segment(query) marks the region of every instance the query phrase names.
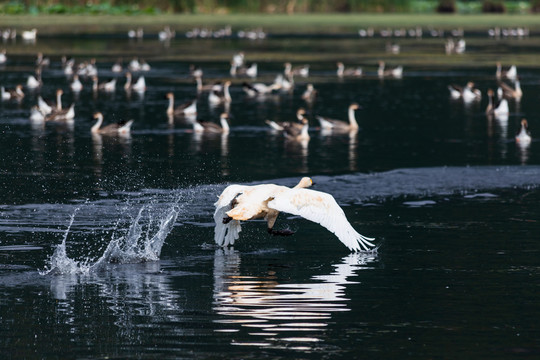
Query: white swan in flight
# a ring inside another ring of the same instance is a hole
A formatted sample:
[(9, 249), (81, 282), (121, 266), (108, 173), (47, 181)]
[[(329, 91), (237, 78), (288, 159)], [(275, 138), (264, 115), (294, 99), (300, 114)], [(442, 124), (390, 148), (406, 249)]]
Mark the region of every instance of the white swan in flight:
[(352, 251), (368, 250), (376, 245), (370, 242), (374, 239), (366, 237), (358, 233), (347, 220), (345, 214), (331, 194), (308, 189), (313, 183), (309, 177), (304, 177), (294, 188), (272, 184), (266, 184), (251, 186), (233, 184), (229, 186), (223, 191), (215, 205), (216, 209), (214, 215), (215, 225), (215, 240), (218, 245), (223, 246), (233, 245), (238, 238), (241, 230), (240, 221), (263, 218), (267, 221), (268, 232), (273, 235), (280, 235), (284, 236), (294, 234), (289, 230), (273, 230), (274, 224), (280, 212), (284, 212), (301, 216), (311, 221), (318, 223), (333, 233)]

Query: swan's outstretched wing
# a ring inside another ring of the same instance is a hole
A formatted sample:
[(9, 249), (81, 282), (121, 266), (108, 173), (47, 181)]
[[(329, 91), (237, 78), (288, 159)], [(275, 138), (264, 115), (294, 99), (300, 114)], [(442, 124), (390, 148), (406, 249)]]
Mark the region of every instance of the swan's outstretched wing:
[(242, 185), (230, 185), (223, 191), (215, 205), (216, 209), (214, 214), (215, 226), (215, 241), (218, 245), (223, 246), (233, 245), (236, 239), (238, 239), (241, 228), (240, 221), (236, 220), (232, 220), (226, 224), (223, 223), (223, 219), (228, 216), (225, 213), (232, 209), (231, 204), (235, 197), (242, 193), (246, 187)]
[(326, 193), (308, 189), (293, 188), (276, 196), (273, 200), (268, 203), (268, 207), (280, 211), (301, 216), (311, 221), (316, 222), (323, 226), (333, 233), (352, 251), (368, 250), (375, 245), (369, 241), (374, 239), (366, 237), (356, 232), (347, 219), (343, 211), (332, 196)]

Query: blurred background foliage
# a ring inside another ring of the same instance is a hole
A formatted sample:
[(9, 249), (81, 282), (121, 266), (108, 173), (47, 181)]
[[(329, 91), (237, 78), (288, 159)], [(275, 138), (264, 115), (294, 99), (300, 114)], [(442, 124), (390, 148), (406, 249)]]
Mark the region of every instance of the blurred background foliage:
[(121, 0), (32, 0), (12, 1), (0, 1), (0, 14), (57, 14), (124, 15), (176, 13), (211, 14), (264, 13), (270, 14), (275, 13), (347, 13), (351, 12), (358, 13), (455, 13), (462, 14), (499, 13), (522, 14), (540, 11), (540, 0), (521, 1), (515, 0), (458, 0), (308, 0), (150, 0), (135, 1)]

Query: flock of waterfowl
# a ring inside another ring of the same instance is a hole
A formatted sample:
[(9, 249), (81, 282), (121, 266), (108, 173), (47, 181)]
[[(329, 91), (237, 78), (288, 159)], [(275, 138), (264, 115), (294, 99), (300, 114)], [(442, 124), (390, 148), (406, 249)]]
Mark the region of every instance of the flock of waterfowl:
[[(203, 84), (203, 71), (201, 67), (192, 65), (189, 71), (197, 86), (191, 101), (175, 107), (175, 97), (173, 92), (167, 92), (168, 105), (165, 111), (169, 119), (181, 118), (191, 124), (194, 132), (228, 133), (230, 129), (228, 122), (230, 105), (233, 100), (229, 89), (233, 84), (230, 79), (243, 77), (242, 88), (248, 97), (257, 97), (279, 92), (289, 92), (296, 87), (295, 77), (308, 78), (310, 71), (309, 65), (294, 66), (289, 62), (284, 63), (283, 72), (276, 74), (275, 80), (269, 84), (256, 81), (258, 74), (257, 63), (246, 64), (244, 52), (238, 52), (232, 57), (230, 64), (229, 79), (211, 84)], [(109, 70), (118, 75), (110, 80), (101, 83), (98, 78), (98, 67), (95, 59), (76, 63), (75, 59), (63, 57), (61, 65), (64, 73), (69, 80), (68, 87), (74, 93), (78, 93), (89, 85), (81, 83), (81, 78), (91, 82), (91, 88), (94, 93), (115, 93), (120, 77), (126, 77), (122, 87), (126, 93), (135, 92), (143, 95), (146, 90), (146, 81), (143, 73), (151, 70), (150, 65), (142, 59), (134, 58), (125, 65), (119, 60)], [(488, 89), (486, 93), (488, 98), (486, 114), (496, 116), (505, 116), (509, 112), (507, 99), (520, 100), (523, 94), (515, 65), (503, 71), (501, 62), (496, 65), (497, 90)], [(62, 104), (63, 89), (58, 89), (53, 106), (38, 95), (37, 102), (32, 108), (29, 117), (33, 122), (73, 122), (75, 117), (75, 105), (66, 106)], [(278, 124), (268, 121), (273, 130), (282, 132), (288, 139), (301, 140), (309, 139), (309, 121), (302, 111), (298, 111), (296, 119)], [(359, 108), (358, 104), (351, 104), (348, 110), (348, 121), (336, 121), (320, 115), (315, 116), (322, 132), (349, 132), (358, 130), (354, 112)], [(465, 86), (449, 85), (450, 96), (455, 99), (461, 99), (467, 103), (480, 100), (483, 96), (479, 89), (474, 88), (474, 82), (469, 82)], [(197, 121), (197, 101), (206, 98), (210, 107), (223, 106), (223, 113), (219, 118), (220, 125), (210, 122)], [(28, 76), (25, 87), (30, 90), (39, 89), (43, 84), (41, 73), (51, 65), (50, 59), (39, 52), (36, 58), (36, 73)], [(93, 133), (108, 133), (129, 134), (132, 123), (101, 127), (105, 121), (101, 113), (95, 115), (96, 124), (89, 129)], [(19, 101), (25, 97), (24, 84), (18, 84), (13, 88), (0, 87), (0, 96), (3, 101)], [(380, 78), (391, 78), (400, 79), (403, 75), (403, 66), (388, 68), (384, 61), (379, 61), (376, 75)], [(422, 36), (423, 32), (421, 28), (415, 28), (408, 31), (404, 29), (381, 29), (380, 37)], [(362, 77), (364, 73), (361, 67), (347, 68), (343, 62), (337, 62), (335, 75), (339, 78), (348, 77)], [(231, 36), (232, 32), (231, 27), (226, 27), (210, 34), (202, 29), (192, 29), (186, 36), (212, 37)], [(445, 46), (448, 52), (461, 53), (465, 51), (465, 42), (462, 38), (454, 42), (450, 37)], [(316, 99), (318, 93), (313, 84), (308, 83), (301, 97), (308, 105)], [(177, 33), (168, 26), (158, 33), (160, 39), (173, 38)], [(524, 119), (519, 138), (519, 142), (531, 141)], [(23, 39), (36, 39), (37, 29), (22, 32)], [(129, 31), (128, 36), (138, 38), (144, 36), (143, 28)], [(0, 54), (0, 64), (6, 64), (9, 58), (5, 49)], [(374, 36), (373, 29), (359, 30), (359, 36)], [(400, 47), (396, 44), (386, 44), (392, 53), (398, 53)], [(453, 36), (463, 37), (463, 30), (457, 28), (451, 32)], [(432, 29), (428, 32), (434, 37), (442, 34)], [(528, 29), (520, 29), (517, 34), (528, 35)], [(11, 36), (16, 33), (13, 31), (1, 32)], [(496, 34), (514, 33), (498, 30)], [(137, 76), (136, 82), (133, 73)]]
[[(488, 102), (485, 111), (486, 115), (492, 117), (507, 121), (510, 111), (508, 100), (512, 99), (517, 102), (521, 101), (523, 94), (516, 66), (512, 65), (504, 71), (501, 63), (497, 61), (495, 73), (495, 78), (497, 82), (497, 87), (496, 91), (490, 88), (486, 92), (488, 98)], [(448, 86), (451, 99), (462, 99), (464, 103), (470, 103), (482, 100), (482, 92), (476, 88), (474, 82), (469, 82), (463, 87), (453, 84)], [(520, 123), (521, 125), (519, 132), (516, 134), (515, 139), (520, 145), (528, 145), (532, 139), (528, 127), (528, 123), (526, 119), (522, 119)]]

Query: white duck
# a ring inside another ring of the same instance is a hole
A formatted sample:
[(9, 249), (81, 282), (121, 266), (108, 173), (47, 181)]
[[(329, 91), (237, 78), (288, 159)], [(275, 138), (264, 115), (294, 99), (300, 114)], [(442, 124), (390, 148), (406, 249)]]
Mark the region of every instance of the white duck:
[(101, 126), (103, 122), (103, 117), (102, 113), (98, 112), (94, 114), (94, 119), (96, 119), (96, 123), (91, 127), (91, 133), (94, 134), (122, 135), (130, 135), (131, 127), (133, 123), (133, 120), (119, 122), (102, 127)]
[(227, 134), (231, 131), (227, 120), (229, 117), (227, 113), (221, 113), (220, 120), (221, 126), (214, 123), (208, 122), (193, 122), (193, 129), (195, 133), (202, 133)]
[(348, 122), (340, 120), (331, 119), (326, 117), (319, 116), (315, 117), (319, 120), (322, 130), (343, 131), (353, 131), (358, 129), (358, 124), (355, 117), (355, 110), (357, 110), (361, 107), (356, 103), (354, 103), (349, 106), (348, 111)]
[(21, 34), (22, 39), (25, 40), (35, 40), (37, 37), (37, 30), (36, 28), (32, 28), (34, 29), (23, 31)]
[(166, 111), (167, 115), (172, 116), (180, 116), (193, 115), (197, 114), (197, 100), (190, 101), (183, 104), (175, 108), (174, 105), (174, 95), (171, 91), (165, 96), (169, 101), (169, 103)]
[(524, 145), (526, 145), (530, 143), (532, 139), (529, 131), (528, 130), (528, 123), (526, 119), (522, 119), (521, 122), (521, 127), (519, 132), (516, 136), (515, 139), (517, 143)]
[(233, 245), (238, 238), (241, 231), (240, 221), (264, 218), (267, 222), (267, 231), (273, 235), (287, 236), (294, 233), (289, 230), (273, 230), (276, 220), (280, 212), (284, 212), (303, 217), (308, 220), (318, 223), (336, 235), (340, 241), (352, 251), (368, 250), (376, 245), (371, 242), (373, 238), (366, 237), (358, 233), (347, 220), (345, 214), (331, 194), (308, 189), (313, 183), (310, 178), (304, 177), (294, 188), (272, 184), (265, 184), (252, 186), (238, 185), (230, 185), (223, 191), (215, 205), (216, 209), (214, 214), (215, 226), (215, 242), (220, 246), (226, 246)]

